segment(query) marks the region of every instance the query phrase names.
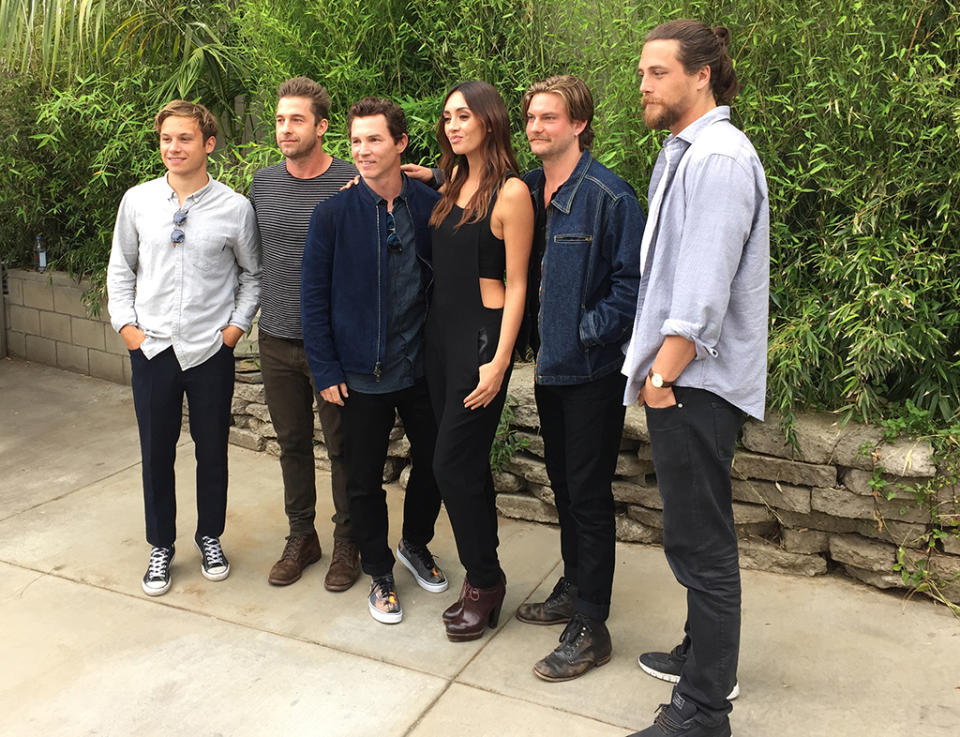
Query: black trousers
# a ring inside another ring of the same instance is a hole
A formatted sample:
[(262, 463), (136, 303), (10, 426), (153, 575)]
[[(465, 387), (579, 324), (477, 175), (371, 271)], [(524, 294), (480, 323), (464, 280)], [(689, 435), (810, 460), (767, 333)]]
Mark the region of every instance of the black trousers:
[(390, 433), (398, 413), (410, 442), (412, 467), (404, 499), (403, 538), (414, 544), (425, 545), (432, 540), (441, 502), (440, 494), (432, 470), (432, 466), (437, 430), (425, 380), (420, 378), (414, 386), (399, 391), (382, 394), (367, 394), (351, 390), (345, 400), (342, 415), (344, 446), (353, 541), (359, 547), (363, 571), (372, 576), (380, 576), (392, 572), (394, 557), (387, 541), (388, 529), (388, 516), (385, 491), (381, 486)]
[[(260, 358), (266, 401), (280, 448), (280, 464), (284, 487), (285, 510), (289, 523), (289, 534), (293, 536), (309, 536), (315, 532), (316, 501), (316, 469), (314, 459), (314, 387), (302, 340), (278, 338), (259, 331)], [(335, 512), (332, 518), (335, 538), (351, 540), (351, 532), (341, 425), (341, 407), (315, 395), (327, 454), (331, 462), (331, 485)]]
[(535, 394), (544, 442), (546, 467), (555, 498), (561, 530), (561, 552), (564, 563), (564, 577), (578, 586), (577, 611), (591, 618), (604, 620), (608, 618), (615, 563), (615, 506), (611, 487), (619, 451), (625, 413), (622, 401), (625, 377), (617, 372), (591, 382), (573, 385), (535, 385)]
[(666, 557), (678, 582), (687, 589), (686, 635), (690, 638), (690, 649), (676, 689), (710, 720), (718, 720), (732, 708), (726, 698), (736, 680), (739, 649), (741, 606), (741, 587), (736, 534), (733, 519), (730, 474), (736, 441), (744, 417), (741, 411), (715, 394), (701, 389), (674, 387), (677, 405), (660, 409), (645, 408), (657, 480), (663, 503), (663, 540)]
[(169, 547), (176, 541), (176, 502), (174, 464), (181, 427), (183, 398), (186, 393), (189, 410), (190, 432), (195, 444), (196, 470), (197, 536), (220, 537), (224, 531), (228, 480), (227, 449), (234, 382), (234, 358), (232, 349), (223, 345), (220, 351), (199, 366), (183, 371), (171, 347), (148, 360), (140, 350), (130, 351), (133, 396), (140, 437), (147, 541), (154, 546)]
[(464, 408), (463, 400), (476, 385), (479, 374), (472, 378), (472, 386), (454, 385), (453, 391), (432, 391), (438, 415), (439, 432), (434, 463), (434, 469), (454, 533), (460, 560), (464, 567), (469, 584), (477, 588), (491, 588), (499, 584), (503, 575), (497, 552), (499, 542), (496, 497), (490, 465), (490, 452), (502, 412), (512, 369), (512, 362), (503, 379), (500, 390), (488, 406), (472, 410)]

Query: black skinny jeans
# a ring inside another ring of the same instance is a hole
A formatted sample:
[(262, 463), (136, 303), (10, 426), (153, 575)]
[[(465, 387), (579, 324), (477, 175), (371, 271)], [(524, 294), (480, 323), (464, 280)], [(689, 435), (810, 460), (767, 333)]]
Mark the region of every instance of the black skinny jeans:
[(420, 378), (411, 388), (382, 394), (367, 394), (351, 390), (342, 410), (342, 425), (353, 541), (360, 551), (362, 569), (367, 575), (380, 576), (391, 573), (395, 559), (387, 541), (388, 529), (388, 515), (385, 490), (381, 486), (390, 433), (398, 412), (410, 443), (412, 467), (404, 499), (402, 537), (414, 545), (426, 545), (432, 540), (441, 502), (440, 493), (433, 475), (432, 466), (437, 430), (425, 380)]
[(573, 385), (536, 385), (535, 394), (544, 442), (546, 467), (556, 501), (561, 531), (561, 552), (564, 563), (564, 577), (578, 586), (577, 611), (593, 619), (606, 620), (609, 612), (615, 561), (616, 526), (614, 501), (611, 487), (618, 457), (625, 412), (622, 402), (625, 377), (617, 372), (591, 382)]
[(196, 535), (219, 538), (224, 532), (228, 481), (227, 450), (234, 383), (234, 350), (224, 345), (216, 354), (198, 366), (183, 370), (171, 346), (148, 361), (141, 350), (130, 351), (133, 396), (140, 437), (147, 541), (153, 546), (171, 547), (176, 539), (176, 502), (174, 465), (181, 428), (183, 398), (186, 393), (189, 410), (190, 432), (195, 444), (197, 524)]
[(661, 409), (645, 408), (658, 485), (663, 502), (663, 540), (666, 557), (678, 582), (687, 589), (687, 615), (686, 630), (691, 646), (676, 689), (686, 699), (693, 702), (709, 721), (719, 720), (732, 709), (726, 698), (736, 680), (740, 639), (741, 589), (737, 542), (733, 519), (730, 474), (736, 440), (744, 417), (741, 411), (715, 394), (702, 389), (674, 387), (677, 405)]

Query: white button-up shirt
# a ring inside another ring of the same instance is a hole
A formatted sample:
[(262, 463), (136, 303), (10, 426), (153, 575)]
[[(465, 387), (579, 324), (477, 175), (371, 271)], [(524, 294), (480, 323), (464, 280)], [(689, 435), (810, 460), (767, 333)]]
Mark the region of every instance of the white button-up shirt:
[[(171, 345), (183, 370), (202, 364), (221, 348), (223, 329), (232, 324), (247, 332), (259, 305), (261, 262), (258, 232), (253, 208), (247, 199), (211, 177), (207, 185), (187, 197), (181, 209), (177, 197), (164, 176), (131, 188), (125, 193), (118, 211), (107, 274), (108, 308), (114, 330), (133, 323), (147, 335), (140, 349), (149, 360)], [(177, 227), (185, 233), (183, 242), (175, 245), (170, 234)], [(174, 213), (182, 209), (188, 214), (182, 225), (174, 226)]]

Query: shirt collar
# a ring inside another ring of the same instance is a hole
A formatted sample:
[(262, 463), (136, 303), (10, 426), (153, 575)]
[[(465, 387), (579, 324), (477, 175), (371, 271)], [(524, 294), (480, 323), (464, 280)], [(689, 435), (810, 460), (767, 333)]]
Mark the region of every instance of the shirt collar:
[[(214, 178), (208, 174), (208, 182), (198, 190), (186, 197), (184, 205), (186, 206), (188, 202), (195, 202), (213, 186)], [(177, 194), (168, 181), (169, 173), (168, 171), (163, 177), (164, 184), (168, 190), (167, 199), (178, 199)]]
[(699, 135), (708, 127), (714, 123), (724, 120), (730, 121), (730, 107), (726, 105), (722, 105), (714, 108), (709, 111), (683, 129), (680, 133), (675, 136), (668, 137), (667, 142), (673, 138), (677, 138), (682, 140), (688, 144), (692, 144)]
[(550, 205), (566, 214), (570, 213), (574, 197), (587, 173), (589, 167), (593, 160), (588, 149), (584, 148), (573, 171), (566, 181), (556, 191), (551, 198)]
[[(386, 204), (386, 200), (370, 188), (361, 176), (357, 186), (362, 194), (372, 203), (377, 205), (381, 204)], [(401, 201), (406, 203), (408, 196), (408, 178), (406, 174), (401, 171), (402, 183), (400, 194), (395, 198), (394, 202)]]

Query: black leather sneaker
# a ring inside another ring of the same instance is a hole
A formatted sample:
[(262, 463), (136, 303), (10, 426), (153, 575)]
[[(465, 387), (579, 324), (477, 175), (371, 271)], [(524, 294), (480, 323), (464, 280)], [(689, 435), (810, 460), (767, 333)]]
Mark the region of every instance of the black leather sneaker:
[[(689, 638), (684, 637), (683, 641), (669, 652), (652, 652), (642, 653), (638, 658), (638, 664), (646, 673), (656, 678), (672, 683), (677, 683), (686, 660), (690, 644)], [(736, 682), (727, 698), (732, 701), (738, 697), (740, 692), (739, 686)]]
[(627, 737), (731, 737), (731, 731), (728, 717), (724, 715), (719, 721), (713, 724), (704, 723), (701, 719), (695, 705), (687, 702), (675, 691), (669, 704), (660, 704), (653, 725), (643, 730), (633, 733)]

